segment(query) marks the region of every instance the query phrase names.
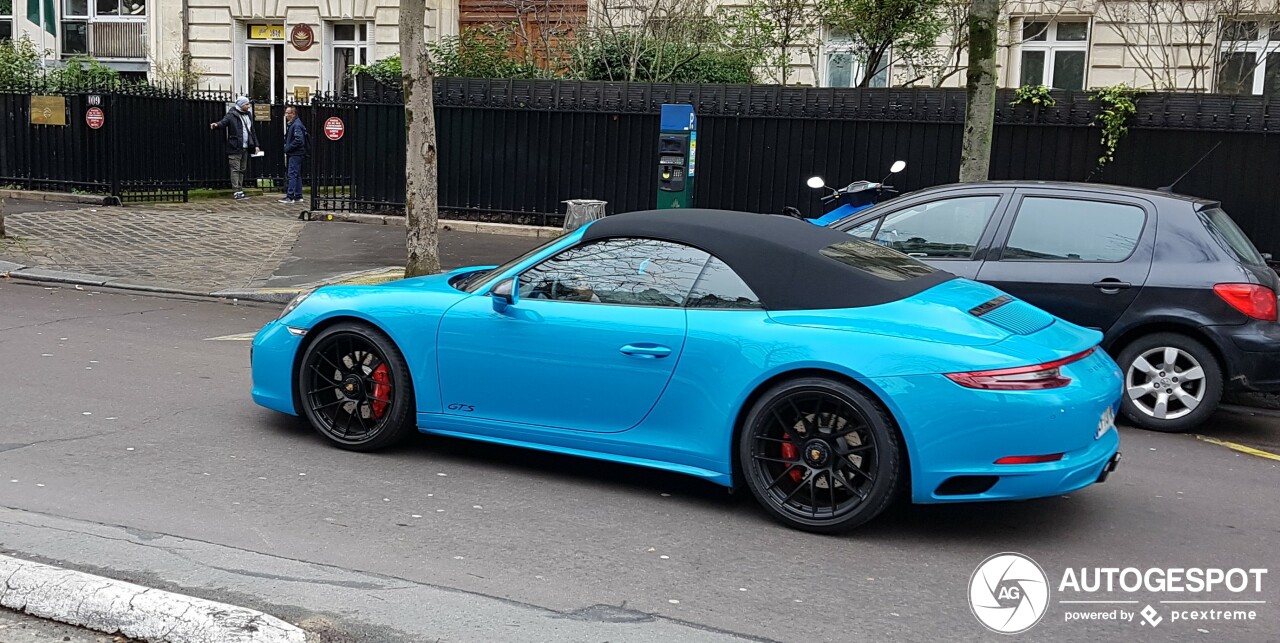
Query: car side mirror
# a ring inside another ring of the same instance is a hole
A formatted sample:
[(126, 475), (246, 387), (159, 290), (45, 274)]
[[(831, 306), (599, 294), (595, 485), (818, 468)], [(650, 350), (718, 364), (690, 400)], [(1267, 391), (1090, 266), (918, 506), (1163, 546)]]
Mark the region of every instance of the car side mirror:
[(498, 282), (490, 291), (494, 310), (500, 313), (505, 312), (507, 308), (516, 305), (519, 299), (519, 283), (517, 278), (513, 277), (509, 277)]
[(1273, 257), (1272, 253), (1261, 253), (1261, 255), (1265, 261), (1272, 261)]

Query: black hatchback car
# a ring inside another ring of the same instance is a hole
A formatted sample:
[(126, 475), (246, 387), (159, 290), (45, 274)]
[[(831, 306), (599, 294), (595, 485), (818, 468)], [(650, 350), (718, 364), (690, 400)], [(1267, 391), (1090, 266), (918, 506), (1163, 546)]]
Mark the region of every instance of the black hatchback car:
[(886, 245), (957, 275), (988, 283), (1071, 322), (1104, 332), (1103, 345), (1125, 372), (1124, 414), (1137, 426), (1160, 431), (1185, 431), (1204, 421), (1219, 404), (1224, 388), (1258, 391), (1280, 391), (1280, 324), (1276, 323), (1280, 277), (1218, 203), (1165, 192), (1095, 184), (1020, 181), (953, 184), (912, 192), (831, 224), (836, 228)]

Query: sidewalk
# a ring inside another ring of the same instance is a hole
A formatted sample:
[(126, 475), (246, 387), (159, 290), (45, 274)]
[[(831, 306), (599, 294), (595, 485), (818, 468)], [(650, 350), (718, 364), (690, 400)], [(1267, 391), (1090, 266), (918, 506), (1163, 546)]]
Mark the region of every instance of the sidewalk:
[[(302, 207), (277, 203), (274, 197), (264, 196), (240, 202), (228, 200), (201, 200), (192, 203), (119, 207), (82, 206), (11, 200), (6, 225), (9, 238), (0, 239), (0, 271), (17, 277), (59, 279), (76, 283), (277, 301), (289, 299), (299, 290), (369, 271), (384, 271), (404, 265), (406, 232), (399, 226), (297, 220)], [(445, 269), (466, 265), (500, 263), (546, 241), (535, 237), (455, 231), (449, 221), (442, 221), (440, 240), (441, 261)]]

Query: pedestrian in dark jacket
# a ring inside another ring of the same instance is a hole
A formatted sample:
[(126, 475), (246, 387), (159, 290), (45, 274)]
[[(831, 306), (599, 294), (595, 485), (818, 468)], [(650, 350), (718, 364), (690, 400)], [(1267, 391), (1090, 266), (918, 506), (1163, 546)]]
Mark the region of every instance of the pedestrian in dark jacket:
[(248, 198), (243, 191), (244, 173), (247, 168), (250, 152), (256, 153), (260, 152), (259, 144), (254, 131), (249, 99), (243, 96), (237, 99), (235, 104), (220, 121), (209, 124), (212, 130), (223, 129), (226, 133), (226, 151), (233, 189), (237, 191), (232, 195), (236, 200)]
[(286, 126), (283, 149), (286, 157), (287, 169), (287, 184), (285, 198), (279, 202), (284, 203), (298, 203), (302, 201), (302, 181), (301, 176), (303, 160), (309, 154), (308, 137), (305, 127), (297, 117), (297, 111), (295, 107), (291, 106), (285, 109)]

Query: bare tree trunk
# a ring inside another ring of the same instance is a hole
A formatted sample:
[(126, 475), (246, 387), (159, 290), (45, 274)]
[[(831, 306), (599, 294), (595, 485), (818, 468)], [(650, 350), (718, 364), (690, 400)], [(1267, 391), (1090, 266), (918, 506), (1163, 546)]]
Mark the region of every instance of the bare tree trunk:
[(998, 0), (973, 0), (969, 17), (969, 53), (966, 108), (962, 154), (959, 178), (961, 182), (983, 181), (989, 178), (990, 157), (994, 124), (994, 115), (996, 95), (995, 60), (997, 41)]
[(433, 101), (433, 73), (424, 41), (426, 0), (401, 0), (399, 25), (406, 126), (406, 195), (407, 257), (405, 277), (435, 274), (440, 270), (438, 243), (438, 200), (437, 155)]

